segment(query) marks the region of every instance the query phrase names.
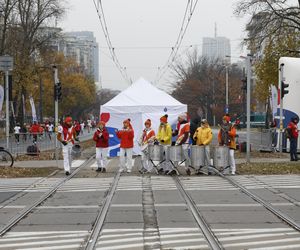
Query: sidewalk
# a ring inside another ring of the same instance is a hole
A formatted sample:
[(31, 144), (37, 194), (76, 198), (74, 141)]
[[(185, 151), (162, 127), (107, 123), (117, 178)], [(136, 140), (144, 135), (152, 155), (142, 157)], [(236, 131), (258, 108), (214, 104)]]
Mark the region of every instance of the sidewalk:
[(54, 167), (63, 168), (63, 160), (57, 160), (59, 161), (53, 160), (31, 160), (29, 161), (15, 161), (13, 167), (31, 168), (37, 168)]
[[(53, 160), (42, 160), (44, 161), (36, 160), (31, 160), (29, 161), (15, 161), (13, 167), (33, 168), (53, 167), (63, 168), (63, 160), (57, 160), (59, 161)], [(267, 163), (265, 162), (272, 163), (279, 163), (290, 162), (290, 159), (288, 158), (251, 158), (250, 161), (252, 163)], [(244, 158), (239, 158), (237, 159), (236, 160), (236, 164), (239, 164), (246, 163), (246, 159)]]

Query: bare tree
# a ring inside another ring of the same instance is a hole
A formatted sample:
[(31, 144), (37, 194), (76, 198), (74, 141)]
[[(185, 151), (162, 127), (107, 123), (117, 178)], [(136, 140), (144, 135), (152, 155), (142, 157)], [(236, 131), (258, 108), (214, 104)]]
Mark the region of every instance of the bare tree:
[(245, 1), (239, 1), (236, 6), (235, 10), (235, 14), (242, 16), (246, 14), (250, 14), (251, 18), (246, 27), (246, 31), (248, 32), (248, 45), (254, 50), (258, 47), (267, 39), (274, 36), (281, 34), (283, 30), (290, 30), (299, 32), (300, 28), (300, 0), (296, 1), (284, 0), (247, 0)]

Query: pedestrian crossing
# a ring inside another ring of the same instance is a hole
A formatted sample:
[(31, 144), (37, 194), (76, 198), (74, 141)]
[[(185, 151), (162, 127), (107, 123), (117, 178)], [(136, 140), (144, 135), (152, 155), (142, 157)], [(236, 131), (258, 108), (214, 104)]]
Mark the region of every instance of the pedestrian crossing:
[(83, 192), (102, 191), (107, 191), (112, 183), (113, 179), (112, 177), (104, 177), (102, 178), (75, 178), (71, 179), (58, 189), (57, 192)]
[[(96, 249), (103, 250), (140, 249), (144, 249), (144, 243), (145, 241), (154, 243), (160, 249), (210, 249), (204, 237), (199, 228), (159, 228), (159, 239), (157, 235), (145, 234), (144, 228), (128, 229), (103, 229), (99, 237), (96, 245)], [(300, 240), (299, 233), (290, 228), (262, 228), (258, 229), (244, 228), (228, 229), (213, 229), (214, 233), (222, 245), (226, 249), (255, 249), (260, 250), (265, 249), (300, 249)], [(11, 250), (15, 250), (28, 249), (32, 250), (73, 249), (78, 249), (84, 245), (84, 242), (88, 235), (88, 231), (40, 231), (38, 232), (8, 232), (4, 237), (0, 238), (0, 249)]]
[(8, 232), (4, 237), (0, 238), (0, 249), (11, 250), (26, 250), (24, 249), (36, 250), (71, 249), (77, 249), (83, 244), (85, 239), (88, 235), (88, 231), (50, 231), (48, 232)]
[(0, 190), (0, 192), (45, 192), (50, 189), (62, 179), (60, 178), (18, 178), (14, 179), (1, 179)]
[(269, 175), (265, 176), (261, 175), (261, 176), (256, 175), (258, 176), (253, 175), (255, 176), (235, 176), (230, 178), (232, 178), (236, 181), (244, 186), (245, 188), (250, 189), (255, 189), (272, 188), (277, 189), (296, 188), (300, 188), (300, 176), (298, 175)]
[(202, 191), (213, 190), (217, 191), (218, 190), (224, 190), (228, 191), (231, 190), (235, 190), (239, 189), (235, 187), (230, 183), (226, 180), (216, 176), (198, 177), (194, 176), (196, 177), (181, 177), (180, 179), (183, 185), (185, 190), (189, 191), (190, 190), (195, 190)]
[(214, 229), (213, 231), (225, 249), (233, 249), (231, 250), (240, 249), (265, 249), (299, 249), (300, 245), (300, 233), (290, 228), (263, 228), (259, 229)]

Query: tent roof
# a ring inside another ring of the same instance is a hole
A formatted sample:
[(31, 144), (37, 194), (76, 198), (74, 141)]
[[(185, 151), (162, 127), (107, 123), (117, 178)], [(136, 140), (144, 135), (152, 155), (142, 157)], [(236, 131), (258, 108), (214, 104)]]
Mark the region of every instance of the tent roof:
[(187, 106), (181, 103), (171, 96), (165, 92), (159, 89), (154, 86), (149, 82), (142, 78), (133, 83), (132, 85), (105, 104), (104, 103), (103, 107), (130, 106)]

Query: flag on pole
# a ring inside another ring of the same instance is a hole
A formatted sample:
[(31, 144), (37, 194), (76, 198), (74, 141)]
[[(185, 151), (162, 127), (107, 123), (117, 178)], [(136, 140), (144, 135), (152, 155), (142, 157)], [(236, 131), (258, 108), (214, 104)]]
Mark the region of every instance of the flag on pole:
[(1, 114), (4, 100), (4, 89), (2, 85), (0, 85), (0, 112)]
[(278, 92), (277, 88), (273, 85), (271, 85), (271, 101), (270, 99), (271, 106), (273, 117), (275, 117), (277, 113), (278, 103)]
[(32, 119), (33, 121), (37, 121), (36, 111), (33, 98), (34, 97), (30, 96), (29, 99), (32, 111)]

